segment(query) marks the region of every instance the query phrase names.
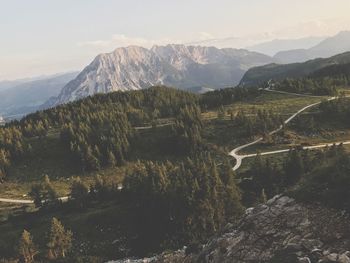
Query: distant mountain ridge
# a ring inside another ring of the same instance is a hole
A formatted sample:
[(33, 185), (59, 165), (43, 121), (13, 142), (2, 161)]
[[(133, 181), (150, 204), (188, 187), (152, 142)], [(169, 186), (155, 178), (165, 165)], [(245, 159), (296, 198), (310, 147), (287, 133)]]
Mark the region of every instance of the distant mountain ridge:
[(57, 96), (65, 85), (71, 80), (75, 78), (78, 73), (76, 72), (69, 72), (71, 73), (55, 74), (57, 75), (43, 77), (39, 79), (32, 79), (13, 81), (2, 82), (4, 88), (0, 92), (0, 115), (20, 115), (29, 113), (38, 110), (43, 103), (47, 101), (50, 97)]
[(190, 89), (194, 87), (221, 88), (238, 84), (244, 73), (251, 67), (267, 64), (274, 61), (271, 57), (258, 53), (240, 49), (220, 49), (213, 47), (208, 47), (177, 45), (169, 45), (165, 46), (155, 46), (150, 49), (135, 46), (131, 46), (126, 48), (119, 48), (111, 53), (98, 55), (77, 77), (66, 85), (56, 99), (50, 101), (51, 106), (69, 102), (91, 95), (98, 93), (104, 93), (121, 90), (122, 91), (143, 89), (156, 85), (164, 85), (171, 86), (183, 89)]
[(322, 41), (326, 39), (326, 37), (304, 37), (306, 38), (292, 39), (276, 39), (247, 47), (246, 49), (248, 50), (257, 52), (265, 54), (270, 56), (274, 56), (278, 53), (284, 51), (299, 49), (307, 49), (312, 47), (318, 44)]
[(308, 49), (295, 49), (287, 51), (282, 51), (276, 54), (274, 57), (276, 60), (282, 63), (290, 63), (305, 62), (305, 61), (317, 58), (326, 58), (338, 54), (350, 51), (350, 31), (342, 31), (336, 35), (325, 39), (318, 44)]
[(20, 80), (15, 80), (11, 81), (3, 80), (5, 81), (0, 81), (0, 91), (6, 90), (16, 86), (24, 82)]
[(322, 73), (322, 69), (328, 69), (333, 68), (337, 65), (345, 65), (350, 63), (350, 52), (346, 52), (329, 58), (321, 58), (307, 61), (303, 63), (283, 64), (271, 64), (259, 67), (253, 68), (247, 71), (241, 81), (240, 85), (255, 85), (270, 80), (270, 79), (279, 80), (286, 78), (298, 78), (308, 76), (314, 74), (321, 71), (321, 73), (317, 74), (325, 74), (327, 73)]

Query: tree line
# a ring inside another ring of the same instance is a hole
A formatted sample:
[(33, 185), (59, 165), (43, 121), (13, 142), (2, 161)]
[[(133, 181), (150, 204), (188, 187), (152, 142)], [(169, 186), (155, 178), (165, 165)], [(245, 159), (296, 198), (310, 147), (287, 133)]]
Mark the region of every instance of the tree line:
[(270, 131), (277, 128), (281, 125), (283, 125), (283, 120), (281, 115), (270, 110), (264, 110), (266, 109), (260, 110), (260, 109), (248, 116), (244, 111), (240, 110), (235, 114), (230, 112), (231, 118), (232, 123), (233, 122), (234, 126), (241, 130), (241, 135), (244, 137), (250, 137), (256, 135), (260, 135), (267, 136)]
[(27, 145), (24, 141), (23, 134), (20, 128), (14, 127), (5, 127), (0, 129), (0, 184), (4, 180), (8, 169), (12, 163), (16, 160), (20, 159), (23, 155), (25, 151), (30, 151), (30, 145)]
[(330, 96), (337, 96), (337, 89), (340, 85), (339, 83), (328, 77), (324, 78), (311, 78), (300, 78), (299, 79), (287, 78), (281, 81), (274, 82), (274, 89), (293, 93), (308, 94), (321, 96), (325, 95)]
[[(142, 125), (155, 121), (160, 118), (174, 118), (181, 115), (183, 110), (189, 105), (194, 109), (198, 103), (198, 96), (187, 92), (165, 87), (155, 87), (145, 90), (125, 92), (117, 92), (106, 94), (100, 94), (50, 109), (31, 114), (18, 121), (14, 121), (0, 128), (0, 181), (4, 179), (11, 164), (24, 156), (32, 150), (28, 138), (35, 138), (41, 139), (47, 135), (49, 131), (59, 131), (61, 140), (84, 170), (97, 170), (104, 166), (121, 164), (127, 158), (130, 140), (134, 133), (133, 126)], [(184, 136), (195, 137), (187, 132)]]
[(206, 110), (216, 108), (234, 103), (240, 101), (246, 101), (255, 98), (260, 95), (261, 92), (258, 87), (237, 87), (233, 88), (229, 88), (211, 91), (206, 93), (202, 94), (199, 101), (202, 110)]
[(172, 134), (176, 137), (174, 147), (180, 147), (179, 151), (192, 151), (201, 140), (199, 132), (202, 126), (199, 119), (202, 110), (256, 97), (259, 93), (258, 88), (243, 88), (239, 87), (210, 92), (201, 96), (175, 89), (164, 87), (154, 87), (144, 90), (125, 92), (115, 92), (107, 94), (98, 94), (81, 100), (31, 114), (18, 121), (14, 121), (0, 128), (0, 180), (4, 179), (11, 164), (20, 160), (31, 152), (30, 138), (42, 139), (50, 132), (59, 132), (62, 142), (84, 170), (97, 170), (103, 167), (121, 164), (127, 159), (130, 141), (134, 133), (132, 127), (145, 125), (156, 122), (160, 118), (171, 118), (176, 119)]
[(337, 99), (330, 101), (325, 101), (320, 104), (319, 108), (321, 112), (322, 118), (331, 119), (336, 119), (336, 120), (341, 122), (347, 126), (349, 126), (350, 124), (349, 119), (350, 121), (350, 103), (349, 98), (347, 98), (343, 95)]

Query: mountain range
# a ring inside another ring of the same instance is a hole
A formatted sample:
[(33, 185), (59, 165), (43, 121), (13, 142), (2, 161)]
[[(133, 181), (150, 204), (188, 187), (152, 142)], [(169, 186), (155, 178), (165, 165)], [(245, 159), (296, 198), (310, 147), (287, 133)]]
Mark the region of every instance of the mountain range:
[(305, 62), (305, 61), (317, 58), (325, 58), (349, 51), (350, 51), (350, 31), (342, 31), (336, 35), (325, 39), (318, 44), (310, 48), (306, 49), (295, 49), (287, 51), (282, 51), (277, 53), (274, 57), (278, 62), (283, 63), (290, 63)]
[(257, 52), (265, 54), (273, 57), (274, 56), (278, 53), (284, 51), (299, 49), (307, 49), (319, 44), (322, 41), (326, 39), (326, 37), (304, 37), (306, 38), (292, 39), (276, 39), (251, 46), (247, 47), (248, 50)]
[[(71, 73), (39, 78), (0, 82), (0, 115), (19, 114), (24, 114), (72, 101), (94, 94), (115, 91), (137, 90), (156, 85), (167, 85), (198, 93), (230, 86), (234, 86), (240, 83), (254, 83), (273, 78), (294, 77), (303, 76), (332, 63), (327, 60), (319, 60), (313, 61), (314, 58), (324, 58), (350, 50), (350, 31), (344, 31), (330, 38), (316, 37), (311, 37), (299, 39), (274, 40), (247, 48), (251, 50), (226, 48), (221, 49), (214, 47), (177, 45), (155, 46), (149, 49), (133, 46), (117, 49), (113, 52), (99, 55), (80, 73)], [(283, 51), (292, 47), (295, 49)], [(310, 60), (305, 64), (301, 63)], [(276, 52), (278, 53), (271, 57)]]
[(66, 85), (56, 99), (50, 101), (52, 106), (76, 100), (91, 95), (98, 93), (105, 93), (113, 91), (118, 91), (137, 90), (156, 85), (163, 85), (172, 86), (186, 90), (190, 90), (196, 87), (202, 87), (218, 89), (237, 85), (244, 74), (251, 67), (267, 64), (274, 61), (271, 57), (258, 53), (245, 50), (231, 49), (220, 49), (213, 47), (208, 47), (177, 45), (169, 45), (165, 46), (155, 46), (150, 49), (135, 46), (131, 46), (126, 48), (119, 48), (111, 53), (98, 55), (77, 77)]
[[(97, 93), (105, 93), (119, 90), (123, 91), (141, 89), (156, 85), (166, 85), (188, 90), (202, 90), (223, 88), (236, 85), (240, 82), (249, 82), (250, 74), (256, 75), (262, 69), (264, 78), (269, 77), (269, 72), (274, 75), (276, 70), (281, 70), (279, 76), (298, 76), (303, 74), (297, 72), (307, 69), (306, 73), (312, 73), (310, 66), (314, 66), (318, 69), (333, 62), (312, 61), (303, 66), (296, 64), (281, 66), (272, 63), (278, 63), (282, 64), (297, 61), (304, 62), (311, 59), (321, 57), (327, 57), (350, 50), (350, 32), (344, 31), (327, 39), (314, 37), (295, 40), (277, 40), (254, 47), (261, 51), (270, 49), (277, 46), (281, 48), (301, 45), (302, 46), (310, 45), (322, 41), (311, 48), (279, 52), (273, 57), (256, 52), (239, 49), (193, 46), (177, 45), (155, 46), (150, 49), (134, 46), (119, 48), (111, 53), (98, 55), (91, 64), (86, 67), (77, 77), (66, 85), (58, 96), (48, 102), (46, 106), (52, 106), (76, 100)], [(261, 68), (264, 64), (269, 66)]]

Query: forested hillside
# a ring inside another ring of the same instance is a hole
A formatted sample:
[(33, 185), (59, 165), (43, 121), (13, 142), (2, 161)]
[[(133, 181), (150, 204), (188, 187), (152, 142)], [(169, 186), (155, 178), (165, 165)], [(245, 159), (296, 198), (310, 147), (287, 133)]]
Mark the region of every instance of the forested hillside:
[[(328, 67), (332, 66), (336, 69), (342, 71), (341, 67), (335, 67), (335, 65), (339, 65), (348, 64), (350, 61), (350, 53), (348, 52), (346, 53), (340, 54), (329, 58), (309, 60), (309, 61), (302, 63), (297, 63), (281, 65), (277, 64), (270, 64), (265, 66), (257, 67), (251, 69), (246, 72), (241, 81), (241, 85), (250, 85), (261, 84), (272, 79), (277, 81), (282, 80), (286, 78), (301, 78), (306, 77), (315, 73), (316, 72), (325, 68), (325, 71)], [(328, 74), (332, 74), (332, 71), (328, 71), (327, 70)]]
[[(349, 101), (344, 94), (347, 90), (335, 84), (335, 79), (323, 76), (319, 78), (287, 79), (274, 83), (274, 89), (303, 94), (299, 96), (263, 89), (267, 86), (239, 87), (213, 91), (200, 95), (165, 87), (158, 87), (137, 91), (101, 94), (32, 114), (19, 121), (14, 121), (0, 128), (1, 198), (32, 199), (34, 204), (7, 206), (0, 206), (1, 225), (0, 256), (9, 259), (20, 259), (33, 258), (40, 262), (103, 262), (108, 260), (132, 256), (147, 256), (169, 249), (177, 249), (187, 245), (186, 253), (196, 253), (212, 236), (220, 233), (228, 223), (233, 225), (241, 218), (245, 208), (264, 203), (276, 194), (285, 193), (303, 202), (319, 202), (334, 209), (349, 209), (347, 184), (348, 160), (348, 147), (341, 145), (314, 151), (303, 150), (304, 141), (323, 142), (323, 136), (333, 132), (333, 140), (343, 140), (350, 131), (347, 121), (349, 117)], [(233, 173), (234, 161), (227, 154), (233, 148), (261, 137), (262, 141), (251, 149), (252, 153), (267, 152), (281, 147), (290, 148), (285, 153), (269, 157), (258, 154), (243, 163), (243, 168)], [(283, 121), (301, 108), (322, 101), (313, 111), (299, 117), (287, 126)], [(329, 101), (323, 99), (339, 94), (340, 98)], [(283, 128), (278, 134), (270, 133), (279, 127)], [(337, 172), (332, 177), (326, 176), (336, 168)], [(31, 248), (25, 253), (18, 247)], [(345, 84), (344, 78), (338, 78), (339, 83)], [(321, 95), (326, 97), (310, 96), (306, 94)]]
[(29, 115), (18, 122), (13, 122), (0, 129), (1, 160), (0, 169), (3, 178), (9, 165), (31, 151), (30, 138), (43, 138), (51, 131), (56, 131), (60, 133), (61, 141), (84, 168), (95, 170), (108, 163), (108, 159), (114, 159), (119, 163), (123, 161), (128, 153), (129, 141), (133, 134), (132, 126), (141, 126), (155, 121), (159, 118), (171, 118), (180, 114), (180, 108), (197, 103), (198, 99), (195, 95), (173, 89), (163, 88), (153, 88), (147, 90), (127, 93), (119, 92), (107, 95), (98, 95), (87, 99)]
[[(232, 174), (228, 157), (217, 147), (204, 141), (202, 137), (203, 124), (201, 115), (202, 109), (209, 109), (222, 104), (221, 98), (206, 98), (186, 92), (164, 87), (154, 87), (146, 90), (98, 95), (51, 109), (32, 114), (19, 121), (15, 121), (1, 128), (1, 163), (2, 179), (5, 185), (16, 180), (26, 182), (31, 181), (31, 188), (28, 194), (34, 201), (44, 223), (54, 214), (62, 216), (63, 210), (72, 213), (76, 210), (85, 214), (96, 209), (104, 203), (108, 203), (108, 209), (101, 212), (100, 219), (110, 216), (116, 223), (101, 222), (103, 228), (109, 226), (122, 236), (128, 242), (120, 241), (122, 246), (126, 246), (134, 255), (143, 255), (166, 248), (176, 248), (184, 244), (204, 242), (208, 237), (217, 232), (230, 220), (234, 220), (242, 213), (241, 194)], [(73, 178), (69, 190), (70, 202), (62, 204), (58, 199), (61, 179), (76, 175), (81, 176)], [(76, 168), (66, 167), (64, 175), (59, 175), (55, 171), (40, 169), (49, 161), (50, 165), (63, 162), (67, 155), (71, 160), (70, 164)], [(227, 103), (254, 96), (246, 90), (226, 90), (231, 98)], [(36, 153), (44, 148), (48, 153), (42, 164), (32, 165), (32, 153)], [(0, 246), (0, 252), (10, 256), (16, 254), (14, 240), (7, 245)], [(126, 254), (119, 249), (113, 250), (108, 249), (107, 255), (94, 251), (102, 258), (115, 257)], [(98, 173), (107, 171), (119, 174), (122, 169), (121, 180), (114, 180), (114, 175), (101, 177)], [(40, 255), (36, 258), (45, 258), (45, 244), (39, 242)], [(26, 162), (26, 172), (22, 174), (13, 173)], [(40, 226), (31, 226), (35, 233), (40, 233)], [(41, 176), (34, 176), (35, 171), (46, 172)], [(80, 240), (85, 234), (85, 229), (80, 237), (76, 237)], [(217, 161), (226, 163), (218, 166)], [(71, 255), (80, 256), (77, 251)], [(54, 259), (62, 258), (57, 254)], [(111, 212), (115, 207), (119, 211)], [(97, 232), (93, 238), (99, 238)], [(49, 160), (55, 156), (56, 160)], [(123, 190), (120, 190), (121, 181)]]

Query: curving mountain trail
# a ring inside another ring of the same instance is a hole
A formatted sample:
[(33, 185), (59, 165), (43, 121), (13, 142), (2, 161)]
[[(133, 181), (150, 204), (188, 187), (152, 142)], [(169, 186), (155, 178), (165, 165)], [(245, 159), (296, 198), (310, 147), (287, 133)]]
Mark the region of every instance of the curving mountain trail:
[(267, 88), (265, 89), (260, 89), (262, 90), (270, 92), (278, 93), (282, 94), (291, 95), (302, 97), (306, 97), (319, 98), (325, 98), (324, 96), (312, 95), (305, 94), (293, 93), (284, 91), (274, 90), (270, 89), (272, 88)]
[(32, 200), (28, 200), (14, 199), (0, 198), (0, 202), (6, 203), (21, 204), (32, 204), (35, 202)]
[[(0, 198), (0, 202), (6, 203), (19, 204), (34, 204), (34, 200), (16, 199)], [(69, 197), (67, 196), (62, 197), (58, 198), (58, 200), (63, 202), (68, 201)]]
[[(345, 142), (327, 143), (311, 146), (307, 146), (301, 147), (301, 149), (306, 150), (308, 150), (317, 149), (330, 147), (334, 145), (336, 146), (343, 145), (350, 145), (350, 141), (343, 141)], [(259, 153), (261, 155), (271, 155), (281, 153), (285, 153), (290, 151), (290, 147), (289, 149), (285, 149), (272, 151)], [(255, 157), (259, 154), (257, 153), (253, 153), (255, 154), (249, 154), (243, 155), (242, 154), (243, 158), (248, 158)]]
[[(260, 137), (252, 142), (242, 145), (232, 150), (229, 154), (231, 156), (236, 160), (236, 165), (232, 168), (234, 172), (239, 169), (242, 163), (243, 159), (252, 157), (257, 156), (257, 153), (253, 154), (243, 155), (238, 154), (238, 152), (253, 145), (257, 144), (263, 140), (263, 137)], [(295, 113), (286, 120), (284, 121), (284, 125), (288, 124), (291, 121), (303, 112), (310, 108), (314, 107), (322, 103), (322, 101), (310, 104), (304, 107)], [(263, 89), (264, 91), (281, 93), (290, 95), (314, 97), (325, 98), (321, 96), (316, 96), (301, 94), (284, 92), (272, 90), (269, 88)], [(308, 146), (302, 148), (304, 149), (311, 149), (324, 148), (332, 145), (335, 143), (330, 143), (326, 144), (322, 144), (314, 146)], [(291, 149), (280, 150), (260, 153), (262, 155), (269, 155), (287, 152)], [(283, 129), (283, 124), (281, 126), (274, 130), (269, 133), (269, 135), (273, 135)], [(339, 97), (333, 97), (326, 99), (329, 101), (337, 99)], [(349, 141), (341, 143), (343, 144), (350, 144), (350, 141)], [(341, 144), (339, 141), (334, 144)]]

